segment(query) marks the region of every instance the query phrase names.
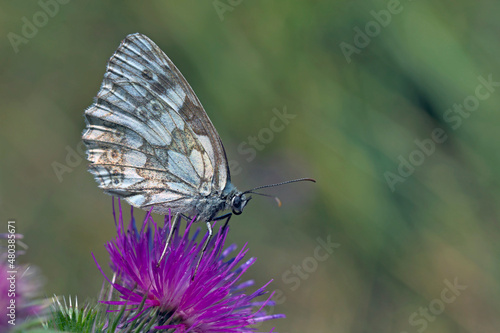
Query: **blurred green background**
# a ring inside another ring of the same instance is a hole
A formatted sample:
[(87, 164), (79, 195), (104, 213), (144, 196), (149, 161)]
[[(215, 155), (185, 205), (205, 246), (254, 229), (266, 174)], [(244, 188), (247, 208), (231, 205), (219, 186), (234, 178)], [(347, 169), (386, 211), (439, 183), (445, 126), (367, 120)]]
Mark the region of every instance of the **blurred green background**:
[[(264, 324), (258, 329), (285, 332), (494, 332), (500, 330), (499, 195), (500, 84), (499, 1), (264, 1), (70, 1), (48, 9), (36, 1), (3, 1), (0, 7), (0, 96), (2, 107), (0, 114), (0, 209), (5, 233), (8, 218), (14, 218), (30, 249), (20, 260), (39, 266), (46, 278), (45, 295), (78, 295), (79, 299), (96, 298), (103, 281), (90, 252), (106, 267), (104, 243), (115, 236), (110, 197), (103, 194), (86, 169), (86, 164), (79, 152), (80, 135), (84, 127), (83, 110), (90, 105), (101, 83), (107, 61), (127, 33), (145, 33), (168, 54), (195, 90), (225, 144), (233, 169), (233, 182), (241, 189), (303, 176), (317, 178), (317, 184), (302, 183), (268, 190), (282, 199), (282, 209), (266, 198), (254, 198), (243, 215), (232, 218), (230, 240), (241, 246), (248, 241), (251, 255), (259, 259), (246, 275), (261, 285), (273, 278), (271, 289), (278, 289), (276, 312), (287, 314), (287, 318)], [(281, 131), (269, 131), (276, 111), (293, 115)], [(335, 243), (329, 253), (317, 246), (328, 241)], [(34, 20), (41, 26), (35, 31), (23, 27)], [(256, 137), (255, 155), (245, 150), (253, 145), (251, 137)], [(57, 176), (54, 165), (68, 171)], [(42, 10), (54, 14), (43, 20)]]

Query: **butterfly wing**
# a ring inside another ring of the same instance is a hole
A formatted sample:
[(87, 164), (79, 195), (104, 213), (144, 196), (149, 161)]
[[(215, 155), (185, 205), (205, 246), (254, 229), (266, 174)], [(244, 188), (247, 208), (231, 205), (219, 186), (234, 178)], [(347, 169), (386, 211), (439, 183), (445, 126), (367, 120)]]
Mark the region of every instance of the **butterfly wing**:
[(167, 213), (168, 208), (190, 214), (195, 205), (194, 200), (196, 196), (222, 191), (230, 178), (224, 149), (218, 135), (195, 94), (180, 72), (163, 52), (146, 36), (139, 34), (131, 34), (124, 40), (109, 61), (102, 85), (94, 104), (85, 111), (87, 127), (83, 134), (83, 139), (88, 148), (87, 155), (91, 164), (89, 169), (99, 184), (107, 193), (125, 198), (132, 205), (145, 208), (155, 205), (154, 212)]

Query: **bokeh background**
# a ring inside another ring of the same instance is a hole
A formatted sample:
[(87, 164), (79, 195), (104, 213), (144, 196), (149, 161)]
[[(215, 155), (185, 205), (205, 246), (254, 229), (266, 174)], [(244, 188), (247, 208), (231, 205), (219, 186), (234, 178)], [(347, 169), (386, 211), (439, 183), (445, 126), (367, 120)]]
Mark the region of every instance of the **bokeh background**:
[[(259, 259), (246, 275), (261, 285), (273, 278), (271, 288), (279, 291), (275, 312), (287, 314), (287, 318), (262, 325), (259, 329), (288, 332), (496, 332), (500, 329), (499, 206), (500, 83), (499, 2), (491, 0), (471, 1), (265, 1), (192, 1), (64, 1), (45, 22), (39, 17), (43, 7), (38, 1), (4, 1), (0, 6), (0, 148), (0, 220), (5, 233), (7, 220), (14, 218), (30, 249), (20, 260), (39, 266), (46, 279), (45, 295), (77, 295), (81, 299), (96, 297), (104, 281), (91, 257), (92, 251), (104, 267), (108, 259), (103, 244), (114, 236), (110, 197), (102, 193), (88, 172), (80, 148), (84, 109), (90, 105), (99, 88), (107, 60), (128, 33), (140, 32), (149, 36), (167, 53), (194, 88), (222, 138), (232, 162), (234, 183), (241, 189), (304, 176), (317, 178), (317, 184), (304, 183), (268, 190), (284, 202), (280, 209), (268, 198), (254, 198), (243, 214), (231, 220), (230, 241), (242, 245), (248, 241), (251, 255)], [(285, 111), (291, 115), (282, 131), (269, 131), (273, 117)], [(41, 26), (34, 32), (22, 28), (35, 17)], [(252, 137), (257, 137), (256, 156), (248, 152)], [(327, 241), (334, 243), (330, 253), (316, 248)]]

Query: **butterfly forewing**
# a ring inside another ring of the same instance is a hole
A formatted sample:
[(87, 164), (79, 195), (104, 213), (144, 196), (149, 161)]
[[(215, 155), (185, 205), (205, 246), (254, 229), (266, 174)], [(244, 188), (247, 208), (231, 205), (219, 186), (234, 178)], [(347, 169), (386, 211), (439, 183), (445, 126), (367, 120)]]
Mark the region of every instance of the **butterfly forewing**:
[(224, 149), (216, 131), (188, 83), (166, 55), (146, 36), (134, 33), (124, 40), (109, 61), (102, 85), (94, 104), (85, 111), (87, 127), (83, 134), (83, 139), (86, 144), (90, 168), (101, 188), (110, 194), (126, 198), (132, 205), (144, 208), (155, 205), (155, 212), (164, 213), (168, 211), (164, 204), (174, 211), (188, 213), (193, 207), (193, 199), (198, 195), (207, 195), (222, 191), (229, 180), (229, 173)]
[(214, 167), (214, 183), (217, 190), (222, 191), (229, 179), (229, 172), (225, 152), (219, 136), (196, 95), (181, 73), (163, 51), (152, 41), (144, 35), (136, 33), (128, 36), (122, 43), (111, 59), (108, 65), (108, 70), (105, 76), (109, 75), (109, 79), (118, 81), (123, 79), (140, 82), (146, 88), (156, 94), (175, 110), (187, 123), (207, 152)]

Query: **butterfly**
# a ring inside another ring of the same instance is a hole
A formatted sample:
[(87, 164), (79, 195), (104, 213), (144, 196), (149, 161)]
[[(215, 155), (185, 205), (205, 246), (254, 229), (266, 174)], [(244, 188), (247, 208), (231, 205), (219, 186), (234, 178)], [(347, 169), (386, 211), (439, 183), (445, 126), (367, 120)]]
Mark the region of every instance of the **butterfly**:
[[(277, 184), (261, 186), (247, 191), (240, 191), (231, 183), (229, 166), (222, 141), (199, 100), (186, 80), (166, 54), (150, 39), (144, 35), (136, 33), (127, 36), (109, 60), (101, 87), (93, 103), (84, 113), (86, 125), (82, 138), (86, 146), (90, 172), (105, 193), (124, 199), (132, 206), (164, 215), (171, 213), (175, 215), (160, 262), (165, 254), (174, 230), (182, 217), (205, 222), (208, 230), (208, 234), (198, 265), (212, 235), (211, 222), (225, 219), (225, 227), (233, 213), (239, 216), (251, 198), (250, 193), (268, 196), (254, 190), (304, 180), (315, 181), (307, 178), (294, 180)], [(233, 212), (218, 215), (227, 209)]]

